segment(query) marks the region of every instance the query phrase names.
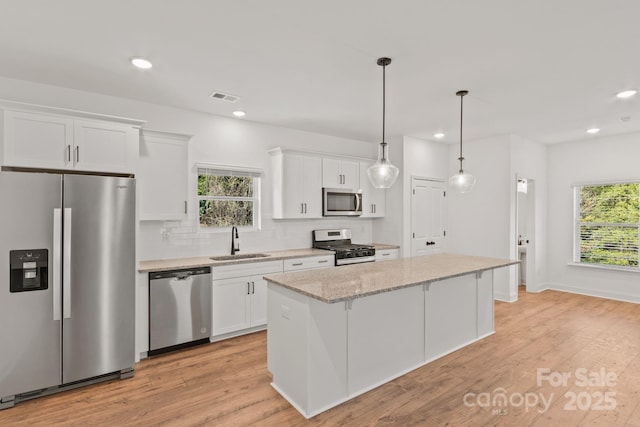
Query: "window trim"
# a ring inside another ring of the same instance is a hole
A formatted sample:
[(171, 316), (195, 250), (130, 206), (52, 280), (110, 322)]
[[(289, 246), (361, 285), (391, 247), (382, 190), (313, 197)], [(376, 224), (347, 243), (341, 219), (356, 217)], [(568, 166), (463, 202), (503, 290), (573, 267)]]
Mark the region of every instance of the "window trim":
[[(608, 186), (624, 184), (636, 184), (640, 185), (640, 179), (627, 179), (625, 180), (599, 181), (597, 182), (579, 182), (571, 185), (573, 196), (573, 254), (572, 261), (567, 264), (570, 266), (629, 272), (640, 272), (640, 263), (635, 267), (604, 264), (589, 263), (580, 261), (580, 201), (579, 188), (586, 186)], [(596, 224), (613, 226), (618, 225), (638, 228), (639, 240), (640, 240), (640, 223), (593, 223)], [(640, 246), (638, 252), (638, 259), (640, 260)]]
[[(201, 200), (222, 200), (249, 201), (253, 202), (253, 225), (249, 226), (239, 226), (238, 229), (248, 231), (259, 231), (261, 228), (261, 203), (262, 199), (261, 194), (261, 179), (264, 174), (262, 169), (246, 167), (204, 163), (196, 163), (196, 184), (195, 188), (197, 219), (197, 227), (198, 233), (220, 233), (230, 231), (231, 227), (202, 226), (200, 222), (200, 212), (199, 208)], [(211, 175), (224, 176), (236, 176), (249, 177), (253, 178), (253, 197), (213, 196), (202, 196), (198, 194), (198, 178), (202, 173)]]

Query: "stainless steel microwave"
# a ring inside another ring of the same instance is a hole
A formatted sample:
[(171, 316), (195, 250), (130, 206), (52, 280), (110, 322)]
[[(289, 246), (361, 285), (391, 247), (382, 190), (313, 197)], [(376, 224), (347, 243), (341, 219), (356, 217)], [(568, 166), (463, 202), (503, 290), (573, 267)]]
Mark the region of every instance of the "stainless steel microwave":
[(362, 190), (326, 188), (323, 188), (323, 216), (360, 216), (362, 213)]

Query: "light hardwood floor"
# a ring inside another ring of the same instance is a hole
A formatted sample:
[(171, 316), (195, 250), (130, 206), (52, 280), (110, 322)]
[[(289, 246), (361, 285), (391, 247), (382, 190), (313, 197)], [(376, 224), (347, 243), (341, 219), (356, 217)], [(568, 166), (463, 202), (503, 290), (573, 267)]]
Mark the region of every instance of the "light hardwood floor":
[[(39, 425), (144, 426), (153, 425), (188, 426), (306, 426), (466, 425), (543, 426), (640, 426), (640, 305), (551, 291), (528, 295), (521, 291), (517, 303), (496, 303), (496, 334), (451, 354), (307, 421), (270, 387), (270, 376), (266, 368), (266, 333), (262, 332), (145, 360), (136, 366), (135, 378), (110, 382), (21, 403), (0, 413), (0, 426)], [(564, 373), (571, 375), (564, 384), (537, 383), (537, 368), (548, 369), (552, 379)], [(609, 385), (600, 386), (594, 382), (601, 371), (609, 375)], [(511, 402), (504, 406), (490, 403), (501, 392)], [(582, 385), (581, 369), (593, 376), (591, 385)], [(534, 396), (552, 400), (548, 408), (539, 400), (536, 406)], [(521, 397), (529, 400), (531, 407), (521, 404)], [(571, 396), (576, 396), (575, 409), (571, 409)], [(612, 411), (597, 407), (616, 406)]]

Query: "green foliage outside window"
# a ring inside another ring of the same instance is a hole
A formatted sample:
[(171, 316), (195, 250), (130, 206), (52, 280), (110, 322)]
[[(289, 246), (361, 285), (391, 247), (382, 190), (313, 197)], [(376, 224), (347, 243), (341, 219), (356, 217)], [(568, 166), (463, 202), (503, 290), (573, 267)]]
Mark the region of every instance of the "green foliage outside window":
[(254, 208), (256, 204), (255, 196), (255, 178), (244, 176), (215, 175), (204, 173), (199, 173), (198, 181), (199, 222), (201, 227), (210, 227), (253, 226), (255, 219)]
[(639, 201), (640, 189), (638, 183), (599, 185), (579, 187), (579, 240), (580, 262), (631, 267), (638, 267), (639, 249), (640, 206)]

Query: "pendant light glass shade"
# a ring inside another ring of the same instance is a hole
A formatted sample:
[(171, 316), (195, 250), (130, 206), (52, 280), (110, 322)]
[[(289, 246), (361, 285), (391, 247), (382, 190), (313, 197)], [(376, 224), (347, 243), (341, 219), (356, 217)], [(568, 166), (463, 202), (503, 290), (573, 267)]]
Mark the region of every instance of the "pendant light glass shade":
[(385, 72), (386, 66), (391, 63), (391, 59), (385, 57), (377, 59), (377, 64), (383, 67), (383, 109), (382, 132), (382, 141), (380, 145), (377, 162), (367, 169), (367, 175), (372, 185), (376, 188), (390, 188), (395, 182), (399, 174), (399, 169), (389, 161), (388, 150), (388, 146), (385, 140), (385, 84), (386, 77)]
[(388, 158), (388, 147), (387, 143), (381, 143), (380, 145), (378, 159), (375, 164), (374, 164), (367, 169), (367, 174), (372, 185), (376, 188), (390, 188), (395, 182), (399, 174), (399, 169), (390, 162)]
[(463, 167), (463, 162), (464, 158), (462, 154), (462, 141), (463, 97), (469, 93), (465, 90), (461, 90), (455, 94), (460, 97), (461, 102), (460, 113), (460, 155), (458, 159), (460, 163), (459, 173), (454, 175), (449, 178), (449, 187), (453, 190), (459, 193), (465, 193), (471, 191), (475, 185), (477, 179), (472, 175), (464, 172)]
[(449, 186), (456, 191), (460, 193), (464, 193), (468, 192), (472, 190), (476, 182), (476, 178), (472, 175), (464, 172), (461, 172), (455, 175), (454, 175), (449, 178)]

